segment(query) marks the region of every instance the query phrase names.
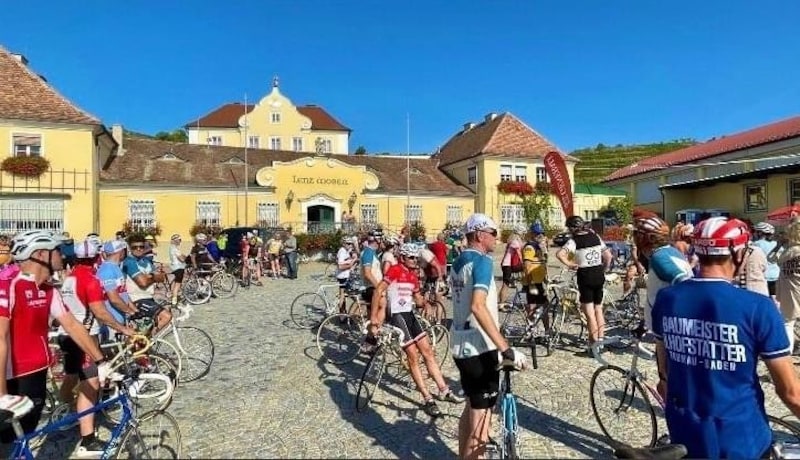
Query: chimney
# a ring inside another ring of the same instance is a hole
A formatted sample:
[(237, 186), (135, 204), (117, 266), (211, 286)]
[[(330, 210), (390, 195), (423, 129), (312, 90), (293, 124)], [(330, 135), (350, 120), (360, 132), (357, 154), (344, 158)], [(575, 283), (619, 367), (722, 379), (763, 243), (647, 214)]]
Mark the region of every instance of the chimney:
[(465, 132), (475, 127), (475, 123), (473, 122), (466, 122), (468, 123), (464, 123), (463, 127), (464, 127), (463, 131)]
[(27, 66), (28, 62), (29, 62), (27, 58), (22, 54), (18, 53), (11, 53), (12, 56), (19, 62), (26, 66)]
[(497, 117), (497, 113), (493, 112), (489, 112), (485, 117), (485, 122), (489, 122), (493, 120)]
[(118, 156), (122, 156), (124, 153), (123, 145), (124, 131), (122, 124), (113, 124), (111, 130), (112, 138), (118, 143), (117, 154)]

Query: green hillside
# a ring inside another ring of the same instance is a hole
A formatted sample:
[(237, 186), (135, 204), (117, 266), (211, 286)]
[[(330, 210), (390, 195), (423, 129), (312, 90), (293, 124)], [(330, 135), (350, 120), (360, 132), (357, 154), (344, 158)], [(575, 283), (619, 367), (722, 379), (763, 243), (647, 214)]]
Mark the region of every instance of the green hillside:
[(607, 146), (601, 143), (594, 147), (575, 150), (569, 154), (576, 157), (581, 161), (575, 166), (575, 182), (590, 184), (597, 183), (605, 177), (616, 170), (629, 165), (642, 159), (668, 152), (681, 149), (696, 143), (694, 139), (679, 139), (670, 141), (657, 143), (636, 145), (625, 145)]

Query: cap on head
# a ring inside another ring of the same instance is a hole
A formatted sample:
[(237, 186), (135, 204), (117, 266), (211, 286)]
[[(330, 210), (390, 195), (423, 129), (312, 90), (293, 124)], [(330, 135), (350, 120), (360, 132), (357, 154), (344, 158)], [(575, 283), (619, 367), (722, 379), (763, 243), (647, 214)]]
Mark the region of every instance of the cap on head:
[(478, 231), (491, 230), (498, 231), (498, 228), (495, 222), (487, 215), (480, 213), (475, 213), (468, 218), (464, 225), (464, 233), (473, 233)]
[(123, 250), (127, 249), (127, 245), (124, 241), (116, 240), (111, 240), (106, 242), (105, 242), (102, 248), (102, 252), (108, 255), (117, 253)]

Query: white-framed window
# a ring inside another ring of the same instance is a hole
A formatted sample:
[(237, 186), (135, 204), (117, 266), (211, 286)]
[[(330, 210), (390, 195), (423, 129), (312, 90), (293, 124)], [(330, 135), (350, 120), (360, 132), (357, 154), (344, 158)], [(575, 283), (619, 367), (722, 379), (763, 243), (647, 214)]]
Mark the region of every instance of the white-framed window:
[(409, 204), (405, 206), (405, 221), (408, 223), (418, 223), (422, 221), (422, 205), (418, 204)]
[(447, 205), (446, 212), (446, 224), (460, 224), (464, 221), (462, 219), (463, 207), (460, 205)]
[(251, 135), (249, 136), (248, 137), (248, 148), (260, 149), (260, 136)]
[(12, 136), (13, 154), (15, 156), (41, 156), (42, 152), (42, 140), (41, 135), (35, 134), (15, 134)]
[(512, 179), (513, 168), (512, 165), (502, 165), (501, 163), (500, 168), (500, 181), (511, 181)]
[(280, 137), (271, 137), (270, 140), (270, 148), (273, 150), (281, 150), (281, 141)]
[(196, 206), (197, 222), (207, 226), (220, 226), (221, 216), (221, 204), (217, 201), (198, 201)]
[(259, 202), (257, 205), (257, 218), (259, 225), (270, 227), (274, 227), (278, 226), (279, 220), (279, 204), (276, 202)]
[(519, 225), (525, 225), (525, 218), (524, 209), (521, 204), (505, 204), (500, 206), (500, 223), (501, 227), (508, 228)]
[(792, 205), (796, 203), (800, 202), (800, 179), (790, 179), (788, 184), (789, 188), (788, 193), (789, 191), (789, 205)]
[(473, 166), (468, 168), (467, 172), (468, 178), (468, 185), (476, 185), (477, 183), (477, 166)]
[(129, 203), (128, 217), (133, 228), (138, 229), (146, 229), (154, 227), (156, 223), (155, 204), (154, 200), (142, 199), (131, 199)]
[(370, 224), (378, 224), (378, 208), (377, 204), (360, 204), (360, 219), (361, 223)]
[(57, 199), (28, 199), (23, 200), (17, 199), (0, 199), (0, 233), (7, 234), (14, 234), (21, 231), (34, 230), (48, 230), (60, 233), (64, 228), (64, 201)]
[(303, 150), (303, 139), (300, 137), (293, 137), (292, 141), (292, 145), (293, 151), (298, 152), (304, 151)]
[(322, 144), (323, 142), (323, 152), (326, 153), (332, 153), (332, 140), (328, 138), (324, 139), (323, 138)]
[(514, 180), (516, 181), (520, 181), (524, 182), (527, 181), (527, 167), (523, 165), (516, 165), (514, 168)]
[(546, 168), (542, 167), (537, 167), (536, 170), (536, 179), (537, 183), (542, 182), (548, 182), (548, 176), (547, 178)]
[(281, 121), (281, 116), (280, 112), (272, 112), (271, 115), (270, 119), (272, 124), (279, 124)]
[[(563, 227), (565, 221), (565, 217), (563, 212), (560, 206), (553, 206), (548, 208), (549, 218), (549, 224), (554, 227), (559, 228)], [(595, 218), (597, 214), (596, 211), (593, 211)]]
[(208, 136), (207, 141), (208, 145), (219, 146), (223, 145), (222, 144), (222, 136), (216, 135), (212, 136)]
[(759, 182), (761, 183), (756, 183), (744, 185), (745, 197), (745, 212), (762, 212), (767, 211), (767, 182)]

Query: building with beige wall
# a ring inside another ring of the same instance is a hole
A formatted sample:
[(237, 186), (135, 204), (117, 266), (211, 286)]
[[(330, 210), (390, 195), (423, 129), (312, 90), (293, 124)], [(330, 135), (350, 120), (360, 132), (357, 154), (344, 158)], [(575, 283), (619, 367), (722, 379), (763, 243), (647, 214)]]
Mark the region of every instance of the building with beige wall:
[(612, 198), (618, 198), (627, 196), (626, 191), (621, 189), (597, 184), (576, 184), (574, 187), (574, 213), (588, 221), (600, 216), (600, 211), (607, 207)]
[(189, 143), (213, 146), (247, 147), (253, 149), (262, 149), (344, 155), (349, 154), (349, 138), (351, 130), (339, 122), (322, 107), (314, 105), (295, 106), (288, 97), (280, 93), (277, 76), (273, 81), (272, 91), (254, 104), (232, 103), (226, 104), (195, 120), (189, 122), (184, 126), (187, 131)]

